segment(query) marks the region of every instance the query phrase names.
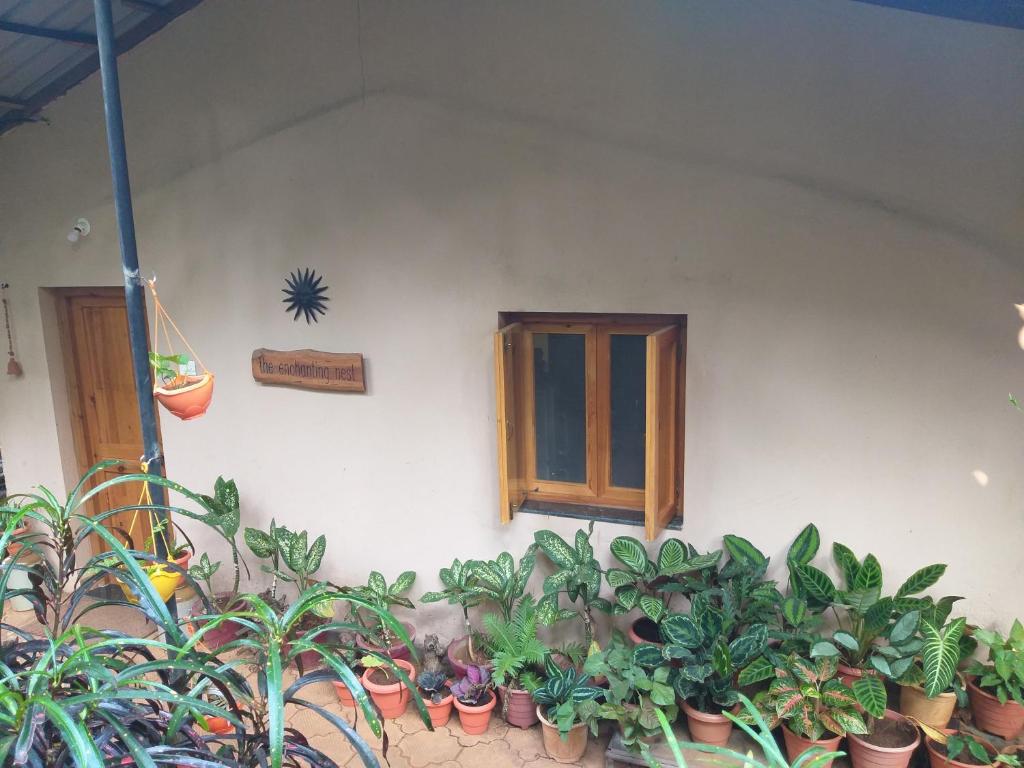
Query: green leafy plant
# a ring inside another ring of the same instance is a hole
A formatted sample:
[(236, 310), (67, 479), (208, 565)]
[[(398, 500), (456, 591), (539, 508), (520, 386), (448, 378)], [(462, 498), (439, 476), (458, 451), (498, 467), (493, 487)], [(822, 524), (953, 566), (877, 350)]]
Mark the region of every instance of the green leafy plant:
[(1009, 636), (1005, 638), (997, 631), (981, 629), (975, 630), (974, 635), (980, 644), (988, 649), (987, 663), (976, 660), (968, 669), (968, 674), (977, 676), (977, 686), (994, 694), (1003, 705), (1011, 700), (1024, 706), (1024, 625), (1019, 619), (1014, 621)]
[(970, 734), (962, 732), (948, 735), (945, 745), (946, 757), (947, 762), (956, 760), (963, 755), (968, 754), (980, 765), (996, 764), (997, 759), (987, 747)]
[(404, 639), (404, 630), (400, 636), (393, 631), (393, 624), (380, 619), (395, 606), (412, 609), (416, 606), (405, 596), (416, 580), (416, 573), (412, 570), (402, 572), (390, 585), (379, 571), (371, 571), (366, 585), (354, 588), (352, 592), (359, 596), (375, 609), (373, 612), (356, 611), (355, 615), (365, 629), (369, 631), (374, 639), (379, 641), (381, 647), (386, 649), (394, 645), (397, 640)]
[[(485, 628), (489, 636), (489, 647), (493, 668), (493, 678), (496, 685), (521, 690), (532, 691), (541, 683), (536, 671), (549, 654), (549, 650), (537, 636), (538, 620), (535, 600), (529, 595), (525, 595), (516, 607), (511, 618), (507, 620), (498, 614), (489, 614), (484, 617)], [(506, 709), (510, 698), (505, 696), (502, 704)]]
[(676, 539), (668, 539), (661, 545), (656, 561), (649, 559), (644, 545), (634, 537), (619, 536), (610, 543), (611, 555), (621, 564), (622, 568), (609, 568), (605, 575), (608, 585), (614, 590), (616, 601), (612, 611), (617, 615), (622, 615), (638, 607), (647, 619), (657, 624), (670, 612), (673, 597), (688, 590), (688, 585), (679, 577), (715, 567), (721, 558), (721, 551), (700, 555), (691, 547)]
[(803, 656), (809, 655), (811, 647), (819, 637), (824, 613), (831, 605), (814, 599), (810, 594), (796, 572), (798, 568), (809, 565), (820, 549), (820, 534), (815, 524), (808, 524), (798, 535), (789, 548), (786, 560), (789, 577), (788, 581), (789, 591), (777, 604), (777, 612), (773, 622), (769, 623), (769, 637), (778, 641), (780, 651), (786, 654), (793, 652)]
[(531, 544), (520, 559), (517, 567), (511, 554), (502, 551), (494, 561), (472, 560), (466, 564), (474, 588), (484, 600), (494, 602), (498, 606), (505, 621), (511, 620), (517, 602), (522, 598), (535, 565), (537, 544)]
[(472, 566), (473, 561), (464, 562), (456, 558), (449, 567), (440, 569), (439, 576), (443, 589), (439, 591), (430, 591), (421, 596), (421, 602), (430, 603), (446, 600), (450, 605), (458, 605), (462, 610), (467, 639), (467, 650), (470, 663), (478, 660), (475, 638), (475, 632), (470, 620), (469, 610), (482, 602), (485, 596)]
[(658, 732), (659, 726), (656, 712), (661, 711), (673, 722), (678, 715), (674, 683), (681, 672), (667, 663), (659, 648), (648, 643), (630, 647), (617, 631), (605, 648), (590, 655), (584, 665), (584, 674), (593, 677), (604, 677), (607, 681), (607, 689), (596, 710), (596, 717), (588, 721), (593, 735), (598, 735), (598, 720), (610, 720), (619, 723), (622, 744), (631, 751), (646, 755), (648, 751), (647, 739)]
[(689, 614), (675, 613), (665, 618), (660, 627), (665, 646), (643, 645), (637, 646), (645, 654), (658, 654), (666, 660), (676, 661), (679, 665), (679, 673), (674, 682), (678, 696), (703, 712), (714, 712), (731, 708), (738, 702), (737, 677), (745, 668), (764, 653), (767, 645), (767, 628), (765, 624), (740, 625), (734, 616), (712, 605), (706, 594), (694, 595)]
[[(783, 722), (796, 734), (812, 741), (820, 740), (828, 734), (842, 737), (848, 733), (863, 734), (867, 732), (867, 726), (857, 708), (857, 700), (852, 690), (837, 678), (837, 662), (835, 657), (822, 657), (811, 661), (794, 654), (775, 670), (775, 676), (768, 690), (755, 696), (754, 703), (772, 728)], [(747, 722), (752, 722), (749, 713), (742, 718)]]
[(544, 709), (546, 719), (556, 725), (563, 739), (577, 722), (593, 722), (597, 712), (595, 701), (604, 691), (590, 684), (588, 678), (572, 666), (560, 667), (549, 655), (545, 664), (545, 681), (532, 690), (532, 696), (535, 702)]
[[(590, 541), (593, 530), (593, 521), (587, 530), (577, 530), (573, 547), (551, 530), (540, 530), (535, 533), (535, 542), (548, 559), (557, 567), (556, 571), (545, 579), (543, 587), (544, 596), (537, 602), (540, 620), (543, 624), (550, 625), (565, 619), (579, 618), (583, 623), (584, 641), (589, 653), (594, 646), (594, 610), (611, 614), (612, 606), (607, 599), (600, 597), (602, 571)], [(570, 602), (580, 606), (574, 610), (559, 607), (559, 599), (564, 593)]]
[[(915, 635), (922, 613), (935, 608), (936, 604), (929, 597), (919, 597), (920, 593), (934, 585), (945, 572), (945, 564), (933, 564), (919, 570), (909, 577), (892, 597), (881, 595), (883, 580), (881, 565), (875, 556), (869, 553), (861, 562), (848, 547), (837, 542), (833, 547), (833, 556), (843, 576), (845, 589), (839, 590), (827, 574), (810, 564), (795, 564), (792, 571), (808, 598), (818, 604), (829, 604), (834, 612), (839, 627), (832, 635), (831, 641), (822, 640), (811, 648), (811, 656), (838, 656), (847, 666), (864, 669), (870, 666), (885, 675), (895, 678), (901, 677), (911, 665), (920, 646)], [(956, 598), (943, 598), (943, 605), (951, 607)], [(890, 650), (882, 652), (879, 647), (887, 639)]]
[(974, 654), (978, 643), (974, 638), (965, 634), (966, 618), (957, 618), (944, 625), (937, 625), (928, 619), (922, 619), (918, 628), (921, 645), (919, 654), (904, 674), (894, 680), (897, 684), (920, 686), (927, 697), (932, 698), (940, 694), (950, 692), (955, 694), (959, 706), (966, 707), (968, 702), (963, 676), (959, 671), (960, 665)]
[(187, 366), (190, 359), (186, 354), (163, 355), (150, 351), (149, 360), (155, 376), (160, 379), (165, 388), (171, 389), (185, 385), (186, 381), (180, 372), (180, 366)]

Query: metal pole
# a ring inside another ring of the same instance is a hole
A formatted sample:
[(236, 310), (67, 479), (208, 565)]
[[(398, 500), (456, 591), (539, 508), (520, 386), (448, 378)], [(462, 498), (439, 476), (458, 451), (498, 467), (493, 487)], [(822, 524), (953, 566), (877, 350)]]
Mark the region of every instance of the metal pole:
[[(119, 84), (116, 44), (110, 0), (94, 0), (95, 17), (109, 155), (124, 280), (131, 352), (145, 456), (150, 473), (163, 475), (163, 458), (158, 436), (151, 369), (149, 359), (148, 331), (143, 283), (140, 277), (129, 175), (127, 162)], [(152, 485), (151, 489), (154, 505), (166, 505), (166, 495), (163, 486)], [(163, 536), (153, 536), (157, 557), (166, 558), (167, 554)], [(166, 512), (156, 512), (158, 523), (166, 524)], [(177, 612), (173, 595), (168, 604), (173, 616)]]

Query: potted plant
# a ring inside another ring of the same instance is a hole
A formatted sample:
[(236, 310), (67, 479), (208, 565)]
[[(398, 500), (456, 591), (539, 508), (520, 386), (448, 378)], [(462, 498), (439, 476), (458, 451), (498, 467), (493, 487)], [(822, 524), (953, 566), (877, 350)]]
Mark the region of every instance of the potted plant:
[(368, 654), (359, 661), (364, 670), (361, 679), (362, 685), (368, 692), (380, 711), (382, 717), (389, 719), (397, 718), (405, 712), (411, 699), (410, 686), (416, 679), (416, 668), (406, 659), (385, 658), (376, 654)]
[(650, 560), (643, 544), (634, 537), (619, 536), (610, 543), (611, 554), (621, 564), (622, 568), (609, 568), (605, 574), (606, 581), (615, 593), (614, 615), (623, 615), (638, 607), (643, 615), (635, 620), (629, 630), (629, 637), (635, 643), (648, 642), (659, 643), (658, 623), (670, 612), (673, 598), (688, 589), (680, 577), (698, 571), (715, 567), (721, 558), (721, 550), (706, 554), (697, 554), (696, 550), (677, 539), (667, 539), (661, 546), (656, 561)]
[(524, 594), (535, 565), (537, 544), (530, 544), (517, 566), (511, 554), (504, 551), (491, 561), (473, 560), (466, 563), (473, 579), (474, 587), (485, 600), (496, 604), (503, 618), (507, 621), (511, 620), (515, 607)]
[(536, 708), (531, 693), (541, 683), (535, 669), (543, 664), (550, 651), (537, 637), (538, 618), (535, 600), (531, 595), (524, 595), (509, 619), (497, 614), (489, 614), (484, 617), (485, 628), (489, 636), (487, 641), (493, 666), (493, 680), (499, 691), (502, 703), (502, 716), (509, 724), (522, 728), (529, 728), (537, 722)]
[(190, 420), (202, 416), (208, 408), (212, 399), (214, 376), (208, 372), (198, 375), (192, 375), (180, 372), (190, 364), (190, 358), (183, 354), (162, 355), (156, 352), (150, 352), (150, 363), (158, 383), (154, 385), (154, 396), (172, 414), (183, 420)]
[(922, 620), (919, 627), (921, 646), (920, 655), (901, 678), (895, 680), (900, 686), (900, 712), (925, 726), (940, 730), (947, 728), (956, 706), (967, 707), (967, 694), (963, 678), (959, 670), (960, 664), (974, 654), (978, 641), (965, 633), (966, 620), (960, 617), (942, 626), (940, 617), (930, 617), (934, 620)]
[(979, 766), (1010, 765), (1013, 764), (1001, 759), (998, 751), (993, 745), (970, 734), (949, 729), (938, 729), (935, 731), (927, 730), (925, 736), (925, 744), (928, 752), (931, 768), (975, 768)]
[[(867, 727), (858, 709), (853, 691), (837, 678), (837, 662), (835, 657), (822, 657), (811, 661), (794, 654), (785, 659), (775, 670), (775, 676), (768, 690), (757, 695), (753, 702), (772, 728), (782, 724), (785, 745), (789, 760), (795, 763), (801, 756), (815, 748), (834, 753), (838, 750), (841, 739), (849, 733), (866, 733)], [(749, 724), (754, 723), (748, 711), (740, 717)], [(829, 768), (832, 760), (822, 763), (820, 768)]]
[(728, 742), (734, 723), (722, 713), (735, 708), (739, 702), (737, 676), (745, 667), (763, 654), (767, 645), (767, 626), (762, 623), (743, 627), (726, 607), (719, 609), (712, 605), (708, 596), (702, 593), (694, 596), (689, 614), (673, 614), (663, 620), (660, 633), (665, 642), (663, 652), (666, 658), (676, 660), (681, 666), (681, 672), (674, 683), (682, 703), (694, 741), (723, 745)]
[(379, 612), (355, 611), (355, 617), (367, 632), (357, 634), (356, 641), (359, 646), (368, 651), (387, 654), (392, 658), (408, 660), (411, 656), (413, 642), (415, 638), (415, 628), (410, 622), (401, 622), (405, 638), (392, 631), (389, 625), (379, 620), (380, 611), (390, 611), (393, 606), (399, 606), (411, 609), (415, 606), (405, 595), (415, 582), (416, 574), (413, 570), (400, 573), (392, 584), (388, 584), (384, 576), (376, 571), (371, 571), (366, 585), (354, 588), (352, 592), (377, 608)]
[(466, 675), (451, 686), (451, 692), (454, 697), (454, 707), (459, 713), (460, 723), (465, 734), (476, 735), (484, 733), (488, 727), (492, 711), (496, 704), (490, 672), (485, 666), (469, 665)]
[[(664, 654), (664, 647), (651, 644), (628, 645), (621, 633), (615, 631), (606, 647), (589, 655), (584, 664), (584, 673), (592, 678), (604, 678), (607, 686), (597, 712), (598, 719), (617, 722), (622, 745), (631, 752), (647, 755), (649, 746), (660, 737), (657, 714), (660, 710), (674, 722), (678, 714), (675, 685), (681, 672), (679, 668), (672, 666)], [(591, 722), (591, 732), (597, 736), (596, 723)]]
[(425, 603), (439, 602), (445, 600), (452, 605), (458, 605), (462, 608), (465, 635), (451, 640), (447, 652), (449, 662), (459, 676), (464, 676), (470, 664), (484, 665), (486, 661), (478, 652), (477, 647), (479, 643), (470, 620), (469, 609), (478, 605), (483, 601), (484, 596), (472, 567), (473, 561), (464, 562), (456, 557), (450, 567), (440, 569), (439, 576), (443, 590), (426, 592), (420, 599)]
[[(588, 654), (597, 648), (594, 641), (594, 611), (612, 613), (611, 603), (599, 595), (602, 581), (600, 564), (594, 556), (594, 551), (590, 539), (594, 525), (591, 521), (588, 530), (578, 530), (572, 547), (558, 535), (548, 529), (535, 532), (535, 542), (550, 561), (556, 566), (557, 570), (545, 579), (543, 587), (544, 596), (538, 601), (538, 615), (542, 624), (550, 625), (562, 620), (579, 618), (583, 626), (584, 642)], [(563, 593), (572, 603), (580, 605), (574, 610), (560, 607), (560, 597)]]
[(416, 679), (416, 683), (429, 713), (432, 724), (435, 728), (446, 725), (450, 718), (453, 705), (454, 697), (451, 692), (447, 675), (440, 670), (422, 672)]
[(532, 690), (532, 697), (536, 704), (536, 716), (542, 724), (543, 743), (548, 756), (557, 762), (568, 763), (577, 762), (585, 752), (587, 744), (587, 726), (596, 722), (598, 708), (596, 701), (604, 691), (590, 684), (585, 674), (580, 673), (573, 667), (560, 667), (548, 656), (545, 667), (546, 681)]
[[(916, 652), (913, 648), (898, 648), (904, 643), (912, 641), (921, 612), (935, 604), (929, 597), (917, 597), (941, 578), (947, 567), (943, 564), (935, 564), (919, 569), (902, 584), (894, 596), (882, 597), (883, 575), (879, 560), (871, 553), (861, 561), (843, 544), (836, 542), (833, 546), (833, 556), (843, 576), (845, 589), (839, 590), (827, 574), (810, 564), (795, 563), (792, 568), (795, 577), (807, 595), (818, 604), (827, 604), (835, 611), (839, 625), (831, 640), (823, 640), (812, 646), (811, 657), (830, 655), (839, 657), (839, 671), (844, 683), (849, 685), (866, 674), (884, 674), (896, 678), (901, 677), (912, 663)], [(884, 640), (899, 653), (898, 658), (877, 652)]]
[(983, 730), (1009, 740), (1015, 739), (1024, 729), (1024, 624), (1016, 619), (1007, 638), (993, 630), (977, 629), (974, 634), (980, 644), (988, 649), (987, 662), (975, 661), (968, 669), (968, 674), (974, 677), (967, 685), (971, 708), (976, 724)]
[(0, 529), (4, 530), (11, 529), (9, 542), (6, 547), (6, 551), (9, 556), (13, 556), (20, 552), (24, 545), (20, 540), (30, 529), (28, 523), (29, 517), (20, 510), (16, 503), (6, 504), (0, 499)]

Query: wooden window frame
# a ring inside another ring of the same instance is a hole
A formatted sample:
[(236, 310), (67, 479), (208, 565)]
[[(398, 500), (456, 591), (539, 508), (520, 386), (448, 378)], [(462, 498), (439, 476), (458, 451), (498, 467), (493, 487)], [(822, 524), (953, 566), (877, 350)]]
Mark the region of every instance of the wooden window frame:
[[(629, 315), (507, 312), (499, 314), (499, 330), (495, 336), (496, 377), (498, 388), (498, 442), (501, 518), (505, 523), (529, 501), (559, 505), (574, 505), (577, 509), (595, 511), (608, 510), (613, 518), (644, 525), (648, 540), (656, 537), (671, 521), (682, 517), (685, 404), (686, 315)], [(586, 468), (586, 483), (571, 483), (541, 480), (536, 477), (536, 438), (533, 333), (579, 333), (586, 336)], [(618, 487), (611, 485), (611, 336), (618, 334), (643, 335), (648, 341), (647, 381), (648, 423), (656, 427), (645, 431), (645, 451), (653, 460), (646, 462), (644, 489)], [(668, 361), (661, 352), (661, 369), (652, 371), (659, 333), (665, 350), (675, 348), (678, 360)], [(666, 414), (670, 433), (664, 434)]]

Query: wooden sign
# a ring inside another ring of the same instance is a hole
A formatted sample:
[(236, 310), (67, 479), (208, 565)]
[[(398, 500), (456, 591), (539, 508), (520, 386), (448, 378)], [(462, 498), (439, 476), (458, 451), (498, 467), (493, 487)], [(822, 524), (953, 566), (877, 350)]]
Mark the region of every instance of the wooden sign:
[(251, 361), (254, 380), (263, 383), (319, 390), (365, 392), (363, 357), (358, 353), (330, 353), (308, 349), (289, 351), (278, 351), (261, 348), (253, 351)]

